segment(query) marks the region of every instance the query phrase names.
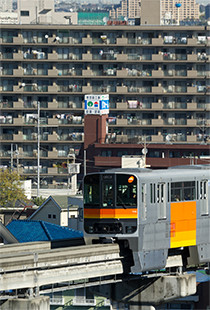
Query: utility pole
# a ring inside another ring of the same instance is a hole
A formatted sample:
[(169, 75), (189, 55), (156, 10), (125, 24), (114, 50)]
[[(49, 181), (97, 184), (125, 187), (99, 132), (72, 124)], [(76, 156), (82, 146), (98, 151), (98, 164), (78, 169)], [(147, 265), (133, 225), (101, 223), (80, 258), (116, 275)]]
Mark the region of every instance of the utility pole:
[(16, 143), (16, 152), (15, 150), (17, 161), (17, 172), (19, 176), (19, 155), (18, 146)]
[(13, 158), (14, 160), (13, 153), (13, 144), (11, 144), (11, 170), (13, 170)]
[(84, 150), (84, 176), (86, 176), (86, 150)]
[(39, 197), (40, 185), (40, 103), (38, 100), (37, 102), (38, 117), (37, 122), (37, 197)]

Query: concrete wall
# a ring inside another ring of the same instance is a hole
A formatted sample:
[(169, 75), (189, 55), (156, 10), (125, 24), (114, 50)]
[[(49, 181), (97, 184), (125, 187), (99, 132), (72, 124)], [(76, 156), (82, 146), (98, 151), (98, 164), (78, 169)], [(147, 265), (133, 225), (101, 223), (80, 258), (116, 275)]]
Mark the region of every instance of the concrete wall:
[(142, 0), (141, 3), (141, 25), (160, 25), (160, 13), (161, 5), (160, 0)]

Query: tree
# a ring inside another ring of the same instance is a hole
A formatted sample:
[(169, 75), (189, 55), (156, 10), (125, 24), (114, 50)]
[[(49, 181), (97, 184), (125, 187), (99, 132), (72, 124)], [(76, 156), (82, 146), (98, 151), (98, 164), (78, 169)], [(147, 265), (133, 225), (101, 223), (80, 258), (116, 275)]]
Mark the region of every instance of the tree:
[(27, 197), (25, 196), (24, 191), (21, 184), (21, 178), (19, 174), (15, 171), (11, 171), (10, 169), (3, 169), (5, 170), (0, 170), (0, 206), (3, 207), (13, 206), (14, 207), (17, 200), (22, 200), (27, 201)]
[(41, 206), (44, 202), (46, 199), (41, 196), (33, 198), (34, 205), (35, 203), (37, 206)]

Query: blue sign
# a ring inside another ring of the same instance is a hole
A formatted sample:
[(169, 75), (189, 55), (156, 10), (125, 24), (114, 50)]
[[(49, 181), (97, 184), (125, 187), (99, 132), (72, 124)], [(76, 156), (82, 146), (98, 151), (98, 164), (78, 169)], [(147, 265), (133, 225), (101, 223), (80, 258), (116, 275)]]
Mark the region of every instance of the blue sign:
[(109, 95), (105, 94), (106, 95), (85, 95), (85, 114), (100, 115), (109, 113)]

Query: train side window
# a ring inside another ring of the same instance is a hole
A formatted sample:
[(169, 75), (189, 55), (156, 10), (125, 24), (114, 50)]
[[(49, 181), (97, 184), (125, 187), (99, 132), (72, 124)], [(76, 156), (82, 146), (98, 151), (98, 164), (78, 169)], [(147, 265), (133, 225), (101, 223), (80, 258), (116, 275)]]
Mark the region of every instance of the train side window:
[(208, 201), (208, 193), (207, 189), (208, 181), (206, 180), (202, 180), (200, 183), (200, 205), (201, 215), (207, 215), (209, 214)]
[(199, 181), (195, 182), (197, 183), (196, 193), (197, 193), (196, 199), (199, 200)]
[(184, 201), (189, 200), (195, 200), (195, 181), (192, 181), (188, 182), (182, 182), (184, 183), (182, 189), (183, 187), (183, 199)]
[(145, 220), (147, 216), (147, 212), (146, 197), (146, 184), (142, 184), (142, 193), (141, 197), (142, 203), (142, 219)]
[(171, 185), (171, 201), (178, 201), (182, 200), (182, 182), (172, 182)]

